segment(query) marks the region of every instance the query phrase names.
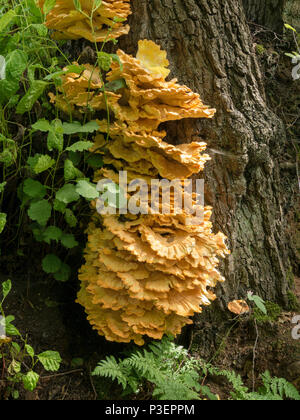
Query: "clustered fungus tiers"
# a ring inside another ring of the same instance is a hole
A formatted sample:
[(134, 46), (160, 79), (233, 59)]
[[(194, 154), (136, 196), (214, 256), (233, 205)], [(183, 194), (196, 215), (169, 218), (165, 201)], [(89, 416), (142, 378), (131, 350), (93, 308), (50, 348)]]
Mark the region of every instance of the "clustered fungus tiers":
[[(211, 289), (224, 280), (217, 268), (220, 258), (229, 253), (222, 233), (212, 234), (211, 207), (203, 208), (204, 218), (197, 224), (190, 224), (190, 215), (183, 210), (179, 212), (175, 204), (174, 191), (171, 195), (169, 214), (163, 214), (163, 204), (158, 205), (161, 212), (135, 215), (129, 214), (100, 215), (96, 211), (88, 228), (88, 239), (85, 255), (86, 262), (80, 271), (81, 289), (78, 295), (78, 301), (86, 310), (89, 321), (96, 330), (108, 340), (119, 342), (133, 342), (143, 346), (145, 336), (160, 340), (164, 334), (178, 335), (184, 326), (192, 323), (190, 317), (202, 311), (201, 306), (210, 304), (215, 297)], [(119, 50), (118, 54), (121, 64), (113, 63), (108, 78), (110, 82), (123, 78), (127, 84), (114, 93), (108, 93), (106, 100), (113, 119), (109, 127), (107, 120), (97, 121), (100, 127), (92, 152), (102, 153), (105, 167), (95, 173), (95, 182), (107, 178), (117, 183), (119, 170), (128, 172), (128, 181), (139, 178), (150, 184), (153, 178), (183, 181), (192, 175), (202, 171), (209, 156), (203, 154), (205, 143), (193, 143), (174, 146), (163, 141), (166, 133), (158, 130), (161, 122), (186, 118), (212, 118), (216, 111), (202, 104), (199, 95), (192, 92), (188, 87), (177, 84), (177, 80), (165, 81), (168, 74), (166, 53), (151, 41), (140, 41), (137, 58), (132, 57)], [(83, 112), (88, 100), (89, 104), (97, 102), (95, 109), (104, 109), (104, 99), (97, 90), (101, 83), (97, 77), (98, 70), (94, 68), (92, 82), (88, 93), (92, 93), (92, 98), (74, 96), (72, 100), (72, 108)], [(69, 95), (63, 85), (71, 87), (76, 82), (72, 75), (65, 75), (60, 96), (51, 98), (60, 109), (65, 95)], [(84, 79), (88, 75), (83, 73), (80, 81), (82, 89), (86, 89)], [(87, 72), (92, 70), (85, 66)]]
[[(56, 0), (55, 6), (47, 15), (46, 22), (47, 28), (56, 30), (52, 36), (56, 39), (68, 39), (73, 40), (85, 38), (92, 42), (102, 42), (113, 39), (116, 39), (123, 35), (128, 34), (130, 27), (122, 23), (131, 15), (130, 0), (103, 0), (100, 6), (95, 9), (95, 0), (80, 0), (80, 10), (76, 9), (74, 0)], [(46, 0), (39, 0), (39, 5), (42, 9)]]

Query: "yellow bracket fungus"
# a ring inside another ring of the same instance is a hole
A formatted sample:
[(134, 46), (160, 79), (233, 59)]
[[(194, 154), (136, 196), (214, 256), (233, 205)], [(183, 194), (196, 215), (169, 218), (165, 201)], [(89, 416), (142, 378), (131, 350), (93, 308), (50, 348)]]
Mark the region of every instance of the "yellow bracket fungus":
[[(73, 0), (57, 0), (55, 6), (46, 16), (46, 24), (49, 29), (55, 29), (53, 37), (56, 39), (67, 39), (74, 40), (82, 38), (86, 38), (91, 42), (102, 42), (118, 38), (123, 35), (128, 34), (130, 27), (122, 23), (131, 15), (130, 4), (130, 0), (103, 0), (100, 6), (94, 11), (94, 0), (80, 0), (81, 10), (76, 9)], [(46, 0), (39, 0), (39, 5), (42, 9)]]
[[(211, 207), (203, 208), (204, 219), (196, 225), (189, 224), (190, 215), (185, 212), (177, 212), (174, 196), (175, 190), (170, 196), (171, 207), (169, 214), (122, 215), (100, 215), (96, 213), (88, 229), (88, 241), (85, 253), (86, 262), (80, 271), (81, 289), (78, 295), (78, 302), (85, 307), (89, 321), (97, 331), (111, 341), (128, 342), (132, 340), (139, 345), (143, 345), (145, 336), (160, 340), (164, 334), (179, 334), (184, 326), (193, 322), (188, 318), (202, 311), (202, 305), (208, 305), (216, 298), (211, 289), (224, 280), (217, 268), (220, 258), (229, 253), (222, 233), (212, 234)], [(137, 59), (117, 51), (124, 68), (113, 62), (109, 81), (125, 78), (126, 84), (109, 102), (109, 107), (114, 116), (114, 121), (109, 130), (110, 141), (106, 141), (102, 133), (96, 136), (93, 151), (104, 154), (105, 168), (95, 173), (95, 181), (106, 177), (118, 183), (118, 171), (128, 171), (128, 181), (138, 178), (150, 185), (152, 178), (178, 179), (182, 181), (202, 170), (209, 157), (203, 154), (205, 143), (193, 143), (174, 146), (162, 141), (167, 134), (157, 130), (161, 122), (186, 118), (212, 118), (216, 111), (204, 105), (198, 95), (185, 86), (180, 86), (175, 79), (169, 82), (165, 80), (168, 74), (166, 53), (151, 41), (140, 41)], [(99, 121), (100, 132), (107, 133), (107, 121)], [(71, 102), (73, 107), (81, 107), (82, 103), (76, 95)], [(98, 81), (96, 75), (93, 82), (97, 88)], [(163, 210), (161, 203), (158, 207)]]

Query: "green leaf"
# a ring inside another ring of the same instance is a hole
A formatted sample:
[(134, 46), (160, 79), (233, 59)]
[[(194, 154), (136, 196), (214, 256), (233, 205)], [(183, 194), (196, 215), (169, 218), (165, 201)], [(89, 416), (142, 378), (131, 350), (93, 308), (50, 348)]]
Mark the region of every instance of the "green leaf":
[(61, 152), (63, 151), (64, 141), (62, 123), (59, 119), (56, 119), (51, 122), (51, 128), (49, 132), (47, 140), (47, 144), (49, 151), (51, 151), (55, 149)]
[(10, 53), (6, 58), (6, 68), (7, 78), (14, 80), (19, 82), (21, 78), (27, 67), (28, 62), (28, 58), (27, 54), (23, 51), (17, 49)]
[(46, 243), (50, 244), (51, 241), (54, 240), (57, 242), (61, 239), (63, 233), (61, 229), (55, 226), (49, 226), (45, 231), (43, 234), (43, 239)]
[(36, 123), (32, 125), (32, 127), (34, 130), (38, 130), (44, 132), (49, 132), (51, 129), (51, 125), (49, 121), (45, 119), (41, 119), (36, 122)]
[(78, 221), (72, 210), (68, 209), (66, 209), (65, 214), (65, 219), (68, 225), (73, 228), (77, 226)]
[(6, 298), (9, 294), (12, 288), (12, 285), (11, 280), (8, 280), (2, 283), (2, 291), (3, 297), (2, 304)]
[(44, 200), (40, 200), (40, 201), (33, 203), (32, 202), (28, 211), (28, 214), (31, 219), (32, 220), (36, 221), (42, 226), (46, 226), (47, 223), (51, 216), (52, 207), (50, 203), (47, 202), (49, 201)]
[(75, 238), (73, 234), (63, 234), (61, 238), (61, 242), (63, 246), (69, 249), (71, 249), (79, 245)]
[(72, 202), (77, 201), (80, 197), (81, 196), (77, 193), (76, 188), (73, 184), (65, 184), (56, 194), (56, 199), (65, 204), (68, 204)]
[(6, 71), (6, 76), (5, 80), (0, 80), (0, 103), (8, 102), (17, 92), (19, 89), (19, 83), (26, 68), (28, 59), (27, 54), (20, 50), (15, 50), (8, 54), (6, 58), (6, 66), (5, 73)]
[(20, 337), (21, 335), (17, 328), (12, 324), (10, 323), (14, 321), (14, 317), (12, 316), (10, 316), (5, 318), (5, 330), (7, 335), (10, 336), (18, 336)]
[(288, 24), (285, 24), (285, 26), (286, 28), (291, 30), (295, 32), (296, 34), (297, 32), (297, 30), (295, 28)]
[(267, 311), (264, 300), (260, 297), (256, 295), (252, 295), (254, 294), (251, 292), (249, 292), (247, 296), (248, 296), (248, 300), (254, 302), (257, 307), (266, 315), (267, 315)]
[(65, 70), (61, 70), (50, 74), (45, 77), (44, 79), (45, 81), (49, 81), (53, 79), (58, 79), (62, 76), (66, 74), (71, 73), (81, 74), (85, 69), (85, 67), (83, 66), (73, 65), (69, 65)]
[(46, 187), (41, 184), (40, 182), (29, 178), (25, 180), (23, 190), (26, 195), (32, 198), (40, 198), (40, 199), (44, 198), (47, 192)]
[(47, 0), (44, 2), (43, 11), (46, 16), (54, 7), (56, 3), (56, 0)]
[(25, 345), (25, 349), (29, 356), (33, 358), (35, 354), (34, 350), (30, 345), (26, 344)]
[(88, 165), (92, 167), (93, 169), (97, 169), (102, 168), (104, 163), (103, 164), (103, 159), (101, 155), (97, 154), (94, 154), (89, 157), (88, 157), (87, 161)]
[(69, 279), (71, 274), (71, 270), (70, 266), (64, 263), (63, 263), (60, 270), (56, 273), (54, 273), (54, 277), (57, 281), (62, 282), (67, 282)]
[(29, 371), (26, 375), (23, 376), (23, 383), (25, 390), (32, 392), (33, 391), (36, 389), (39, 379), (39, 375), (33, 371)]
[(55, 160), (53, 159), (48, 155), (39, 155), (41, 156), (37, 157), (36, 163), (34, 165), (33, 169), (36, 174), (39, 174), (49, 169), (55, 165)]
[(0, 234), (2, 233), (5, 227), (7, 220), (7, 215), (4, 213), (0, 213)]
[(37, 33), (40, 37), (46, 37), (48, 34), (48, 28), (43, 24), (32, 24), (31, 27), (35, 29)]
[(119, 79), (106, 84), (105, 84), (104, 88), (101, 88), (100, 91), (105, 91), (103, 90), (114, 92), (124, 88), (127, 86), (126, 83), (125, 79), (121, 78), (123, 79)]
[(12, 361), (9, 367), (8, 366), (8, 371), (10, 375), (12, 375), (17, 374), (21, 372), (21, 363), (19, 361), (13, 360)]
[(46, 351), (36, 356), (38, 359), (43, 366), (45, 370), (53, 372), (59, 371), (60, 365), (62, 361), (61, 357), (59, 353), (55, 351)]
[(84, 180), (79, 180), (81, 181), (78, 181), (76, 188), (77, 193), (81, 195), (83, 197), (89, 200), (91, 200), (95, 199), (99, 197), (99, 192), (97, 191), (97, 187), (96, 185)]
[(2, 182), (4, 183), (0, 183), (0, 193), (4, 192), (5, 187), (7, 184), (7, 182)]
[(102, 0), (94, 0), (93, 7), (94, 10), (97, 10), (102, 4)]
[(21, 348), (18, 343), (14, 342), (12, 342), (11, 345), (14, 351), (14, 354), (17, 355), (21, 352)]
[(76, 10), (81, 11), (82, 11), (82, 8), (80, 0), (73, 0), (74, 5), (76, 9)]
[(54, 210), (64, 214), (66, 210), (66, 204), (62, 202), (57, 199), (55, 199), (53, 205)]
[(70, 135), (80, 133), (92, 133), (98, 130), (99, 126), (97, 122), (95, 121), (91, 121), (86, 124), (82, 125), (81, 124), (80, 122), (74, 121), (76, 122), (68, 123), (63, 123), (63, 130), (64, 134)]
[(2, 16), (1, 15), (0, 22), (0, 32), (3, 32), (6, 28), (6, 27), (12, 23), (16, 16), (15, 10), (11, 9), (13, 10), (10, 10)]
[(100, 68), (106, 72), (108, 72), (110, 69), (112, 61), (112, 57), (109, 53), (103, 52), (99, 52), (97, 53), (98, 59), (98, 64)]
[(66, 148), (66, 151), (75, 152), (81, 152), (89, 150), (89, 149), (95, 144), (89, 141), (80, 141), (75, 143), (69, 147)]
[(76, 180), (76, 179), (80, 178), (84, 178), (84, 176), (82, 172), (74, 166), (72, 161), (68, 159), (67, 159), (64, 164), (64, 176), (66, 181)]
[(62, 265), (62, 261), (56, 255), (52, 254), (49, 254), (43, 259), (42, 264), (43, 270), (48, 274), (52, 274), (56, 273), (60, 270)]
[(34, 80), (31, 84), (28, 91), (27, 91), (25, 95), (18, 104), (16, 109), (16, 113), (22, 115), (26, 112), (29, 112), (40, 97), (43, 93), (47, 85), (47, 83), (43, 81), (38, 80)]

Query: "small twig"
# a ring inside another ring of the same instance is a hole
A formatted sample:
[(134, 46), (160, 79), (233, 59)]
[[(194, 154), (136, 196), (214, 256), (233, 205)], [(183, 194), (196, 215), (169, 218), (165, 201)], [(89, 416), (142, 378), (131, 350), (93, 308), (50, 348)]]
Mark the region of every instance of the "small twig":
[(57, 377), (59, 377), (72, 374), (77, 373), (83, 372), (83, 369), (76, 369), (78, 370), (67, 371), (69, 372), (60, 373), (48, 376), (43, 376), (39, 378), (41, 379), (51, 379)]
[(253, 349), (253, 360), (252, 369), (252, 373), (253, 379), (252, 377), (253, 385), (253, 393), (255, 390), (255, 369), (256, 353), (259, 337), (259, 333), (256, 319), (254, 317), (254, 321), (256, 332), (256, 338), (255, 343)]
[(96, 401), (98, 398), (98, 394), (95, 388), (95, 387), (92, 376), (90, 366), (89, 367), (89, 377), (92, 388), (94, 393), (95, 399)]
[(68, 385), (64, 394), (62, 398), (62, 400), (65, 400), (65, 398), (68, 392), (72, 379), (70, 378)]

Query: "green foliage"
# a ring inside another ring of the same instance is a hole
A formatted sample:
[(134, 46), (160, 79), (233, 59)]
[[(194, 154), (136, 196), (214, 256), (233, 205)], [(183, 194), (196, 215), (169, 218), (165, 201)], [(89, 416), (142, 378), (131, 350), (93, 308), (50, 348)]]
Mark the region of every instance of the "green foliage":
[(254, 303), (259, 310), (264, 314), (267, 315), (267, 308), (266, 308), (264, 300), (260, 297), (256, 295), (252, 295), (254, 294), (252, 292), (248, 292), (248, 293), (247, 297), (249, 301)]
[(273, 322), (277, 321), (282, 312), (282, 310), (280, 306), (272, 302), (265, 302), (266, 314), (263, 312), (258, 308), (254, 308), (254, 313), (253, 315), (255, 319), (256, 319), (258, 323)]
[(199, 375), (197, 371), (198, 362), (194, 359), (190, 359), (186, 350), (182, 346), (177, 346), (167, 338), (163, 338), (161, 342), (155, 342), (149, 345), (149, 350), (135, 351), (128, 357), (123, 360), (117, 360), (112, 356), (108, 357), (99, 364), (93, 373), (95, 375), (106, 377), (117, 381), (123, 388), (125, 394), (132, 393), (137, 394), (141, 392), (146, 382), (150, 383), (154, 386), (153, 397), (160, 400), (187, 400), (200, 399), (200, 392), (202, 388), (199, 382)]
[[(7, 366), (7, 373), (6, 377), (8, 396), (12, 396), (15, 400), (20, 396), (16, 386), (23, 384), (24, 389), (31, 392), (35, 390), (38, 384), (40, 377), (36, 371), (36, 367), (39, 363), (46, 371), (55, 372), (59, 370), (62, 360), (60, 354), (55, 351), (47, 351), (37, 354), (31, 345), (28, 344), (27, 337), (24, 338), (18, 329), (13, 324), (15, 318), (12, 315), (6, 316), (3, 308), (3, 304), (11, 291), (12, 287), (12, 281), (8, 280), (2, 284), (2, 296), (0, 296), (0, 312), (2, 319), (0, 317), (0, 327), (5, 327), (5, 336), (0, 336), (0, 357), (3, 361), (3, 367)], [(14, 341), (11, 337), (17, 337), (18, 341)]]
[(134, 351), (126, 358), (117, 360), (114, 356), (109, 356), (102, 360), (94, 370), (93, 375), (111, 379), (123, 387), (123, 395), (132, 394), (142, 394), (145, 388), (149, 389), (146, 384), (151, 384), (152, 398), (162, 400), (197, 400), (202, 399), (219, 400), (218, 396), (213, 393), (208, 386), (202, 385), (208, 376), (218, 376), (226, 378), (232, 388), (231, 399), (236, 400), (300, 400), (300, 396), (294, 386), (282, 378), (271, 377), (268, 371), (261, 375), (262, 385), (257, 392), (250, 392), (243, 382), (241, 376), (232, 371), (222, 370), (210, 364), (189, 355), (187, 350), (180, 346), (175, 345), (169, 338), (163, 338), (162, 342), (152, 342), (147, 349)]

